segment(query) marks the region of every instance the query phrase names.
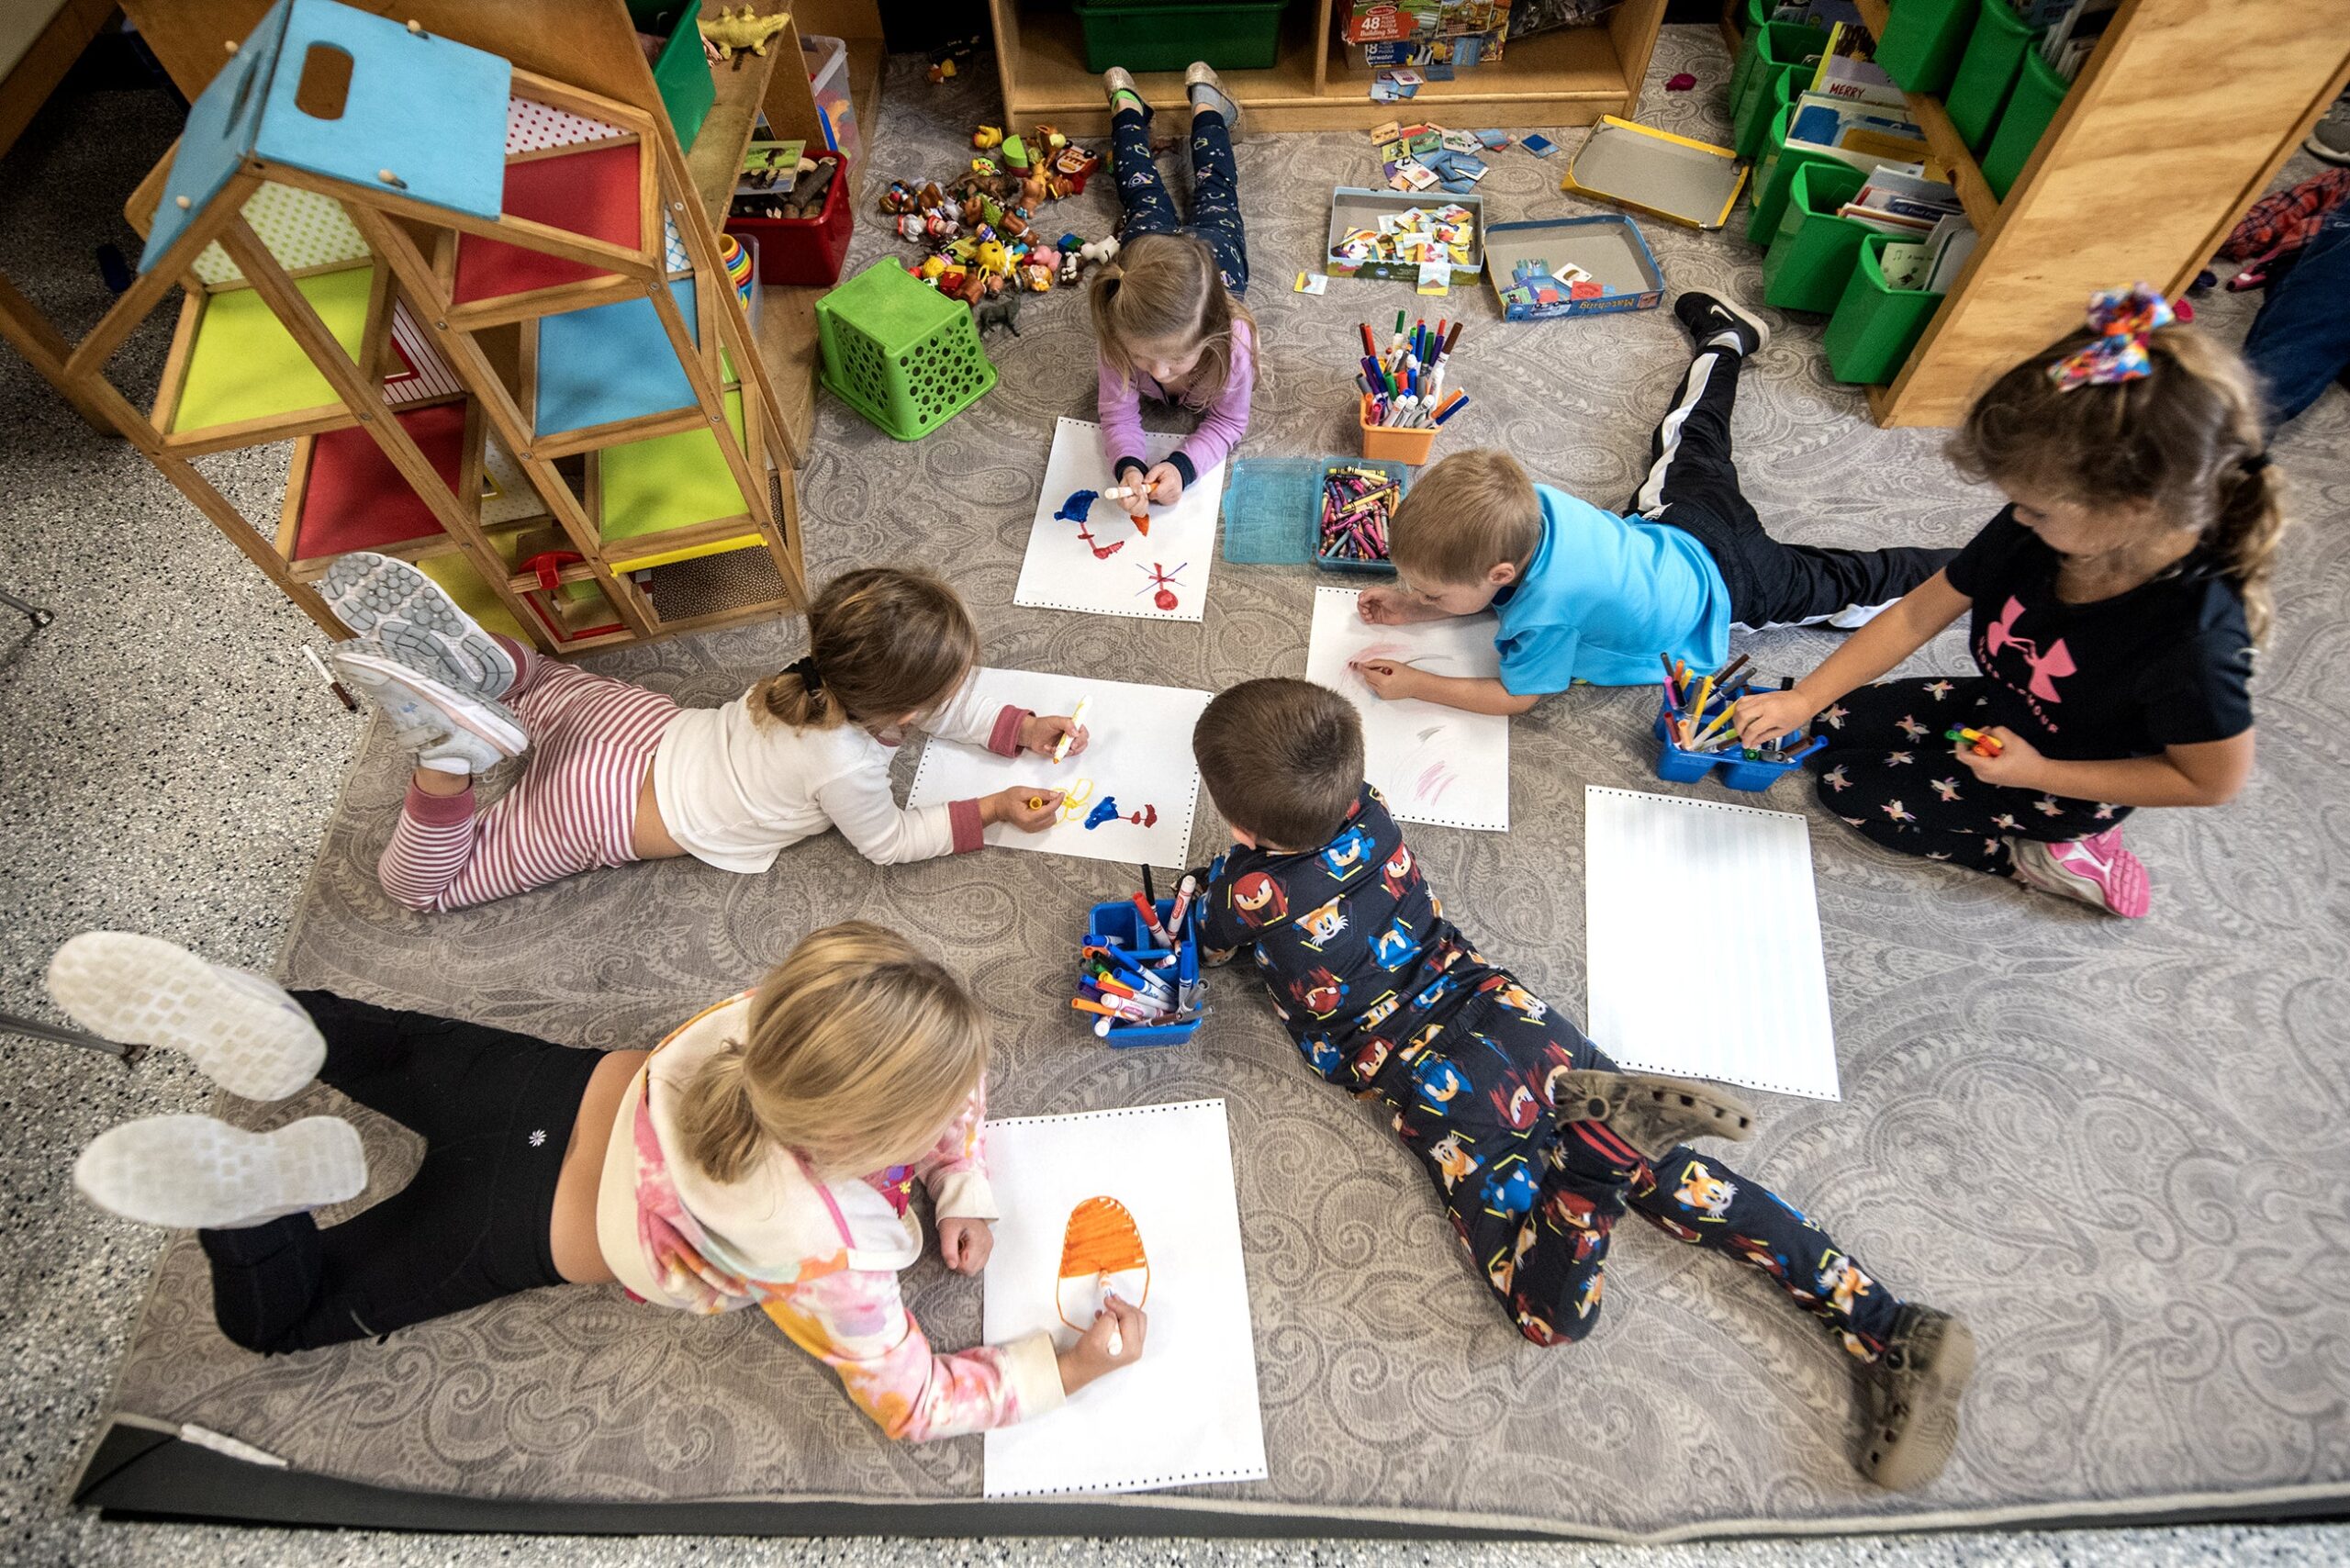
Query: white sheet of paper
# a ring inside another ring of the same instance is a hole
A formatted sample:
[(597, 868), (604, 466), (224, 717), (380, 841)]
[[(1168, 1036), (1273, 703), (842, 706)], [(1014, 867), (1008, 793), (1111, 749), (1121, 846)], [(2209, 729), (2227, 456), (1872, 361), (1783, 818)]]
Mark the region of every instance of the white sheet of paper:
[(1064, 1231), (1069, 1212), (1090, 1196), (1111, 1195), (1129, 1210), (1149, 1264), (1147, 1340), (1143, 1358), (1083, 1387), (1058, 1411), (984, 1435), (984, 1495), (990, 1498), (1054, 1493), (1119, 1492), (1266, 1478), (1267, 1469), (1227, 1120), (1222, 1099), (990, 1122), (987, 1141), (990, 1184), (1002, 1214), (984, 1275), (983, 1335), (991, 1345), (1046, 1329), (1064, 1350), (1077, 1340), (1055, 1306)]
[(1586, 786), (1586, 932), (1590, 1037), (1622, 1067), (1704, 1078), (1817, 1099), (1841, 1098), (1807, 826), (1804, 816), (1708, 799), (1675, 797)]
[[(1080, 489), (1098, 492), (1114, 486), (1102, 454), (1099, 424), (1064, 417), (1059, 419), (1014, 596), (1015, 604), (1074, 611), (1201, 622), (1215, 550), (1215, 534), (1225, 465), (1220, 462), (1197, 476), (1172, 507), (1149, 506), (1150, 528), (1147, 537), (1136, 530), (1123, 501), (1094, 501), (1085, 525), (1091, 541), (1080, 536), (1080, 524), (1055, 516)], [(1170, 433), (1149, 433), (1143, 454), (1155, 465), (1176, 449), (1182, 438)], [(1163, 591), (1174, 595), (1174, 608), (1162, 608), (1158, 596)]]
[[(1190, 745), (1192, 727), (1212, 695), (1203, 691), (990, 667), (979, 674), (986, 711), (1006, 702), (1040, 713), (1070, 714), (1080, 696), (1091, 697), (1083, 721), (1090, 736), (1088, 747), (1058, 764), (1032, 753), (1006, 758), (979, 747), (927, 736), (907, 805), (916, 807), (987, 795), (1017, 784), (1069, 790), (1074, 800), (1058, 823), (1035, 834), (1003, 823), (984, 830), (989, 845), (1171, 868), (1185, 866), (1201, 780)], [(1120, 814), (1089, 829), (1084, 820), (1106, 798), (1114, 801)], [(1129, 819), (1155, 812), (1155, 823)]]
[(1444, 676), (1496, 678), (1500, 670), (1494, 617), (1458, 618), (1395, 626), (1368, 625), (1357, 613), (1358, 590), (1324, 587), (1316, 590), (1308, 650), (1307, 678), (1345, 695), (1363, 714), (1367, 778), (1384, 796), (1392, 814), (1400, 819), (1469, 829), (1505, 832), (1509, 824), (1508, 720), (1504, 716), (1477, 714), (1414, 700), (1393, 701), (1380, 700), (1348, 666), (1366, 656), (1388, 656)]

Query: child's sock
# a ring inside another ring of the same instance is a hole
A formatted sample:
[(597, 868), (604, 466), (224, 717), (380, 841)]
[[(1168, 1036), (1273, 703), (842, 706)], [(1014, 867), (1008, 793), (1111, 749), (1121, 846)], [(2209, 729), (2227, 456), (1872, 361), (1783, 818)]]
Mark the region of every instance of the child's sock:
[(1147, 115), (1147, 106), (1136, 92), (1129, 89), (1120, 88), (1112, 95), (1112, 106), (1113, 116), (1117, 113), (1128, 109)]
[(81, 1025), (111, 1040), (179, 1049), (218, 1085), (244, 1098), (271, 1102), (293, 1095), (311, 1081), (324, 1059), (326, 1045), (306, 1011), (286, 992), (258, 974), (213, 965), (162, 939), (122, 932), (85, 932), (62, 944), (48, 967), (47, 986), (56, 1003)]
[(174, 1228), (242, 1228), (355, 1197), (366, 1183), (366, 1164), (361, 1139), (350, 1124), (330, 1116), (309, 1117), (266, 1133), (252, 1133), (203, 1114), (144, 1118), (112, 1128), (86, 1147), (74, 1165), (74, 1184), (97, 1206), (124, 1218)]

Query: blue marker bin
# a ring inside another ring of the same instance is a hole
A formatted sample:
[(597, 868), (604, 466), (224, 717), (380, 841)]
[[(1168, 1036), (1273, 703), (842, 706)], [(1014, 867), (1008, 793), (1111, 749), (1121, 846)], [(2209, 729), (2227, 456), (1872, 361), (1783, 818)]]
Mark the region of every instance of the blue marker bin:
[[(1659, 709), (1652, 729), (1661, 747), (1655, 769), (1658, 778), (1670, 782), (1695, 783), (1718, 768), (1720, 783), (1734, 790), (1755, 792), (1764, 790), (1787, 773), (1801, 769), (1803, 763), (1792, 756), (1786, 760), (1748, 759), (1735, 747), (1714, 753), (1686, 751), (1669, 738), (1669, 707), (1660, 690)], [(1742, 684), (1731, 700), (1763, 689)], [(1718, 714), (1718, 707), (1709, 699), (1707, 711)]]
[[(1085, 945), (1107, 946), (1146, 959), (1166, 955), (1169, 950), (1153, 941), (1131, 899), (1093, 904), (1089, 916)], [(1203, 1020), (1196, 1019), (1187, 1023), (1155, 1025), (1113, 1025), (1103, 1040), (1113, 1048), (1173, 1046), (1188, 1041), (1196, 1033)], [(1172, 913), (1172, 900), (1159, 900), (1155, 906), (1162, 924)], [(1186, 935), (1184, 944), (1197, 958), (1196, 935)], [(1096, 1014), (1075, 1013), (1090, 1032)], [(1174, 970), (1166, 970), (1171, 984)]]

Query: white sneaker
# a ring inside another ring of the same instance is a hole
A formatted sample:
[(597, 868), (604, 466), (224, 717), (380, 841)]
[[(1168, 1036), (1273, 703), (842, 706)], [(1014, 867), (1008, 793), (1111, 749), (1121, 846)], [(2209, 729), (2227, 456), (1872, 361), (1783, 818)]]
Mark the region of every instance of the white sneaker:
[(417, 751), (419, 765), (453, 773), (483, 774), (506, 757), (522, 755), (529, 747), (529, 735), (509, 709), (491, 699), (473, 697), (386, 656), (346, 645), (332, 650), (330, 660), (345, 684), (365, 692), (392, 726), (398, 744)]
[(351, 1125), (334, 1117), (309, 1117), (267, 1133), (249, 1132), (207, 1115), (171, 1115), (141, 1119), (112, 1128), (87, 1146), (74, 1164), (74, 1183), (92, 1203), (109, 1213), (141, 1223), (175, 1228), (240, 1229), (355, 1197), (365, 1186), (366, 1167), (361, 1137)]
[(183, 1051), (214, 1083), (245, 1099), (280, 1101), (308, 1086), (323, 1062), (326, 1044), (308, 1014), (285, 991), (256, 974), (210, 964), (170, 942), (134, 934), (101, 931), (79, 934), (59, 947), (47, 970), (48, 990), (58, 1005), (85, 1029), (119, 1042), (164, 1047)]
[(363, 640), (412, 669), (476, 699), (498, 699), (511, 688), (518, 672), (514, 658), (427, 575), (411, 564), (369, 552), (351, 552), (333, 560), (319, 585), (321, 595), (341, 621)]

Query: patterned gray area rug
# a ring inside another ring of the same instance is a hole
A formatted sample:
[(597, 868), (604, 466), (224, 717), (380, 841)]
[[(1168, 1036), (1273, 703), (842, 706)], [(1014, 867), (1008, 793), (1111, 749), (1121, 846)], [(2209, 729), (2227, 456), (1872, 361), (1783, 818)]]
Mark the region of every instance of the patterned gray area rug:
[[(1849, 1464), (1858, 1430), (1847, 1360), (1762, 1279), (1633, 1224), (1619, 1232), (1604, 1322), (1581, 1348), (1534, 1350), (1505, 1323), (1463, 1260), (1425, 1182), (1377, 1118), (1308, 1076), (1269, 1014), (1227, 979), (1212, 1025), (1184, 1049), (1112, 1054), (1069, 1022), (1070, 949), (1088, 902), (1131, 890), (1114, 867), (1008, 851), (878, 871), (829, 834), (753, 879), (675, 862), (607, 873), (431, 921), (396, 910), (373, 884), (405, 769), (381, 739), (362, 756), (325, 843), (285, 961), (293, 980), (607, 1047), (645, 1045), (710, 1000), (750, 982), (809, 928), (855, 915), (919, 932), (983, 994), (1001, 1025), (992, 1107), (1004, 1115), (1223, 1095), (1232, 1115), (1271, 1478), (1197, 1501), (1611, 1535), (2077, 1514), (2285, 1488), (2350, 1489), (2350, 813), (2344, 808), (2350, 537), (2331, 524), (2350, 495), (2350, 404), (2332, 398), (2279, 449), (2303, 499), (2259, 689), (2263, 753), (2254, 784), (2224, 811), (2144, 813), (2131, 831), (2156, 881), (2154, 914), (2138, 924), (1874, 850), (1788, 784), (1763, 803), (1810, 816), (1845, 1102), (1774, 1098), (1740, 1165), (1825, 1218), (1886, 1282), (1971, 1317), (1983, 1346), (1964, 1439), (1946, 1476), (1915, 1499), (1872, 1491)], [(310, 1470), (402, 1487), (531, 1498), (976, 1498), (979, 1440), (892, 1447), (764, 1319), (692, 1320), (591, 1288), (537, 1293), (369, 1344), (266, 1361), (234, 1350), (214, 1329), (200, 1254), (185, 1239), (166, 1256), (118, 1392), (118, 1408), (225, 1431)], [(1093, 356), (1079, 297), (1032, 300), (1019, 339), (991, 339), (1001, 387), (921, 443), (892, 442), (827, 398), (803, 492), (811, 576), (881, 560), (945, 570), (974, 606), (993, 663), (1201, 686), (1304, 669), (1312, 570), (1217, 565), (1204, 627), (1018, 610), (1010, 600), (1055, 416), (1091, 413)], [(1411, 836), (1452, 913), (1557, 1006), (1583, 1013), (1583, 786), (1654, 787), (1642, 694), (1578, 692), (1516, 722), (1508, 835), (1420, 828)], [(1630, 494), (1686, 349), (1668, 313), (1509, 327), (1480, 290), (1439, 306), (1469, 319), (1457, 366), (1477, 404), (1445, 443), (1505, 442), (1539, 474), (1607, 505)], [(1877, 431), (1818, 362), (1817, 321), (1789, 321), (1746, 381), (1736, 428), (1752, 495), (1775, 530), (1807, 542), (1963, 542), (1998, 504), (1951, 476), (1933, 431)], [(1319, 254), (1328, 186), (1375, 175), (1360, 136), (1248, 137), (1239, 149), (1268, 363), (1248, 452), (1346, 453), (1355, 321), (1418, 303), (1404, 286), (1336, 282), (1322, 299), (1287, 291)], [(866, 185), (950, 169), (995, 98), (984, 67), (938, 89), (894, 62)], [(799, 651), (798, 627), (778, 622), (598, 660), (691, 703), (717, 704)], [(1671, 28), (1660, 51), (1645, 118), (1716, 136), (1728, 62), (1711, 28)], [(1643, 223), (1672, 284), (1759, 297), (1758, 253), (1737, 240)], [(941, 1347), (977, 1339), (979, 1288), (930, 1263), (908, 1277), (917, 1314)], [(1583, 211), (1555, 188), (1561, 164), (1508, 151), (1484, 186), (1502, 218)], [(1833, 644), (1804, 633), (1742, 644), (1769, 673), (1803, 670)], [(1110, 213), (1107, 182), (1047, 221), (1094, 235)], [(378, 1193), (398, 1185), (413, 1150), (378, 1121)], [(896, 247), (863, 221), (852, 267)], [(2220, 300), (2209, 315), (2239, 334), (2244, 302)], [(1917, 667), (1962, 668), (1955, 637)], [(1203, 811), (1192, 854), (1208, 854), (1222, 828)]]

